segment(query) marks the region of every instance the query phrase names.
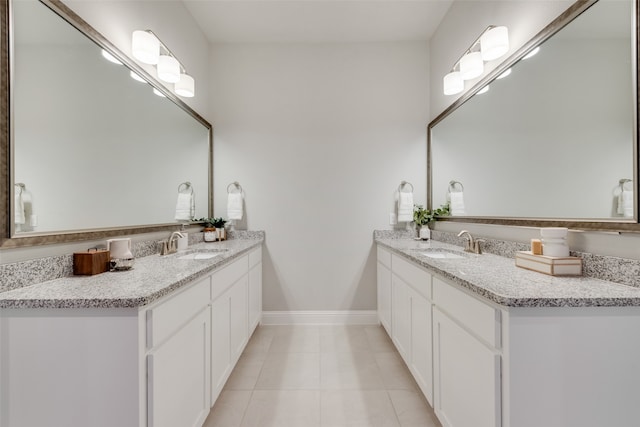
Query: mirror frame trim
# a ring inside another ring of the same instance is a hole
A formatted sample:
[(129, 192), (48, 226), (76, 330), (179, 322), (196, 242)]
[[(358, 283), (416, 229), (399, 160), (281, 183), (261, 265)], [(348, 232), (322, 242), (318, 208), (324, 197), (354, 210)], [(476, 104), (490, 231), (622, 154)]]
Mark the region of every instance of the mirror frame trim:
[[(573, 229), (599, 231), (629, 232), (640, 233), (638, 206), (638, 179), (640, 175), (638, 170), (639, 132), (640, 87), (639, 83), (640, 73), (639, 68), (640, 42), (640, 0), (635, 0), (635, 59), (636, 71), (635, 76), (636, 96), (634, 117), (635, 121), (634, 135), (636, 140), (633, 149), (633, 156), (634, 178), (633, 182), (634, 196), (634, 216), (633, 220), (621, 221), (616, 218), (609, 220), (579, 219), (508, 217), (493, 216), (489, 217), (460, 216), (456, 217), (449, 216), (437, 217), (438, 221), (446, 221), (514, 226), (543, 227), (565, 227)], [(531, 50), (551, 37), (599, 0), (578, 0), (514, 53), (490, 72), (428, 124), (427, 131), (427, 209), (433, 209), (433, 190), (431, 186), (432, 167), (431, 150), (431, 129), (472, 97), (481, 89), (517, 62)]]
[[(3, 30), (0, 36), (0, 72), (7, 78), (0, 81), (0, 224), (0, 249), (105, 239), (109, 237), (175, 230), (180, 224), (172, 223), (134, 226), (110, 227), (82, 230), (30, 233), (24, 236), (14, 236), (11, 211), (13, 194), (12, 184), (13, 172), (10, 159), (13, 150), (11, 134), (10, 108), (13, 73), (10, 62), (10, 57), (13, 43), (10, 0), (0, 0), (0, 19)], [(209, 135), (208, 180), (208, 217), (213, 216), (213, 127), (210, 123), (137, 64), (60, 0), (38, 0), (43, 4), (102, 48), (108, 51), (125, 65), (134, 70), (168, 98), (208, 129)]]

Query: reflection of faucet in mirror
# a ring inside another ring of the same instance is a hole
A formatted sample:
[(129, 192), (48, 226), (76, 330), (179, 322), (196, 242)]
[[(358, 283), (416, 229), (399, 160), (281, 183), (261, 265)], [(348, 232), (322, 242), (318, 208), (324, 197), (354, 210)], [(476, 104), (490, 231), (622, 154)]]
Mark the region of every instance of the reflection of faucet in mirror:
[(470, 232), (467, 230), (461, 230), (457, 237), (466, 237), (464, 248), (464, 251), (477, 254), (482, 254), (481, 243), (486, 241), (482, 239), (474, 239)]

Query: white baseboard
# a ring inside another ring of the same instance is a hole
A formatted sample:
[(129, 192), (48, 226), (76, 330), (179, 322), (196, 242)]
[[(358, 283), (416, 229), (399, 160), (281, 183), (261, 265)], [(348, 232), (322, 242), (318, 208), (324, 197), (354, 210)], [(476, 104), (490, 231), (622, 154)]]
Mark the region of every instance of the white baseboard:
[(264, 311), (262, 314), (261, 324), (266, 325), (375, 325), (379, 323), (377, 311), (373, 310), (357, 310), (351, 311), (347, 310), (345, 311)]

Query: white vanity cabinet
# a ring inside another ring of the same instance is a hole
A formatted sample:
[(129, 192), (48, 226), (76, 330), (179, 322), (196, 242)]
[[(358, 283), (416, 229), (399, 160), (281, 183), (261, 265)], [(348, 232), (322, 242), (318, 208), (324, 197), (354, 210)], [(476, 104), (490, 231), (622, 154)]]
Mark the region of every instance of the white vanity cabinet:
[(202, 425), (261, 317), (261, 275), (261, 251), (259, 246), (218, 269), (183, 286), (146, 306), (125, 308), (92, 308), (0, 309), (0, 427), (115, 427), (198, 427)]
[[(391, 277), (391, 338), (444, 427), (637, 427), (640, 423), (640, 306), (624, 306), (624, 300), (617, 306), (590, 306), (589, 298), (570, 302), (579, 306), (554, 306), (563, 304), (563, 300), (545, 299), (543, 289), (537, 302), (551, 306), (512, 307), (495, 303), (412, 261), (410, 256), (402, 256), (379, 246), (378, 252), (388, 254), (389, 264), (378, 261), (379, 308), (388, 300), (388, 271)], [(581, 281), (574, 279), (566, 282), (554, 281), (553, 286), (581, 287)], [(603, 304), (617, 304), (616, 299), (612, 297)], [(496, 275), (495, 280), (510, 280)]]
[(179, 426), (196, 427), (202, 425), (208, 414), (210, 406), (210, 370), (211, 362), (210, 305), (211, 281), (209, 276), (199, 281), (168, 299), (146, 310), (147, 326), (147, 410), (149, 427), (166, 427)]
[(211, 392), (211, 406), (213, 406), (241, 353), (249, 337), (248, 323), (248, 309), (249, 305), (247, 296), (248, 278), (248, 254), (217, 271), (212, 276), (212, 328), (211, 343), (212, 347)]
[(391, 315), (392, 293), (391, 268), (391, 253), (387, 250), (379, 246), (377, 248), (377, 299), (378, 317), (380, 322), (390, 336), (392, 335), (391, 323), (392, 323)]
[(433, 312), (434, 396), (433, 407), (443, 427), (499, 427), (501, 423), (501, 355), (499, 351), (500, 339), (500, 311), (467, 294), (438, 278), (433, 278), (433, 300), (436, 306)]
[(433, 403), (432, 358), (432, 327), (431, 274), (424, 269), (414, 265), (393, 253), (391, 257), (391, 276), (392, 298), (391, 306), (392, 332), (391, 336), (393, 341), (422, 391), (429, 402)]
[(262, 250), (260, 247), (250, 252), (249, 257), (248, 295), (249, 301), (249, 323), (250, 335), (260, 322), (262, 314)]

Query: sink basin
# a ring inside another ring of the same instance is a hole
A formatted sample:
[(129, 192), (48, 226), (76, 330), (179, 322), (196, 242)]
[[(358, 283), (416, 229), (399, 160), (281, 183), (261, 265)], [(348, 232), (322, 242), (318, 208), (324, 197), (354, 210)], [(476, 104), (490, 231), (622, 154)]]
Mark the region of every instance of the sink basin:
[(448, 251), (444, 249), (437, 249), (433, 249), (428, 251), (423, 251), (419, 253), (422, 255), (434, 259), (446, 260), (455, 259), (466, 259), (467, 257), (461, 253), (456, 253), (452, 251)]
[(215, 250), (217, 251), (205, 250), (193, 250), (188, 252), (184, 254), (178, 254), (177, 259), (184, 260), (204, 260), (213, 258), (222, 255), (225, 251)]

